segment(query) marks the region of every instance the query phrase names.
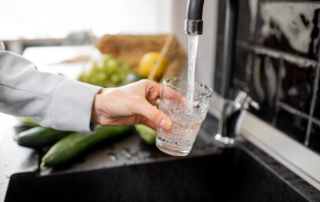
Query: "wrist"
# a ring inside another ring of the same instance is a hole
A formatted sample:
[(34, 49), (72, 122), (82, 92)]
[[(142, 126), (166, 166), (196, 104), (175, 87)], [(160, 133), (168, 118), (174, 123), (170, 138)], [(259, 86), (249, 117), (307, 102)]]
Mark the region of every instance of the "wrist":
[(93, 123), (100, 124), (101, 114), (102, 110), (101, 109), (102, 105), (101, 104), (102, 95), (105, 91), (105, 89), (103, 89), (97, 93), (93, 102), (91, 116), (91, 123)]

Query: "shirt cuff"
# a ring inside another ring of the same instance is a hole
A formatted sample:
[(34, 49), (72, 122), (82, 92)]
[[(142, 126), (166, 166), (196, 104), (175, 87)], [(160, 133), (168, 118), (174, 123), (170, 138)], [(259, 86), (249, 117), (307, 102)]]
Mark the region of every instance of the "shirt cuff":
[(76, 131), (89, 134), (91, 134), (95, 131), (96, 124), (90, 123), (92, 110), (92, 106), (96, 95), (102, 88), (73, 80), (66, 79), (61, 82), (54, 95), (53, 100), (52, 115), (51, 119), (52, 119), (53, 128), (61, 130), (70, 131)]

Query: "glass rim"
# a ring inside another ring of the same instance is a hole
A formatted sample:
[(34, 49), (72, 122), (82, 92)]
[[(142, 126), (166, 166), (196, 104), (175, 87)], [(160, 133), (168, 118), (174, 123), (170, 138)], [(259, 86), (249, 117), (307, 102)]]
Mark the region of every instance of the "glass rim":
[(179, 80), (187, 80), (186, 78), (178, 77), (167, 77), (163, 79), (163, 82), (164, 84), (176, 89), (179, 90), (183, 91), (188, 92), (199, 94), (213, 94), (213, 89), (208, 86), (207, 85), (195, 80), (194, 82), (200, 85), (202, 85), (206, 87), (209, 91), (210, 92), (204, 92), (190, 91), (186, 89), (182, 89), (171, 84), (166, 81), (170, 79)]

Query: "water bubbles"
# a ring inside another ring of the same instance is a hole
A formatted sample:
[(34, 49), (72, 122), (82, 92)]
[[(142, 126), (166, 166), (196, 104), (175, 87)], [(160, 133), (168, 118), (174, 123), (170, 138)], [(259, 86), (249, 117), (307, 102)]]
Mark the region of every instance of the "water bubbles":
[(141, 159), (146, 159), (150, 157), (150, 153), (146, 151), (140, 151), (138, 154), (138, 158)]
[(125, 148), (124, 150), (123, 148), (122, 153), (126, 158), (130, 159), (132, 155), (131, 156), (131, 152), (130, 154)]
[(169, 145), (177, 150), (186, 151), (190, 150), (194, 142), (203, 120), (206, 115), (207, 109), (209, 104), (201, 101), (201, 99), (192, 101), (193, 110), (191, 111), (187, 109), (187, 104), (188, 98), (184, 97), (180, 99), (185, 103), (176, 103), (172, 102), (170, 107), (164, 103), (160, 104), (160, 110), (164, 112), (173, 122), (173, 128), (169, 131), (163, 130), (160, 128), (157, 135), (157, 144), (159, 143), (160, 145), (164, 144), (169, 147)]
[(9, 174), (5, 174), (6, 179), (7, 178), (10, 178), (12, 176)]
[(9, 166), (10, 164), (10, 162), (6, 162), (5, 161), (4, 166)]
[(117, 156), (116, 158), (115, 154), (111, 153), (109, 154), (109, 158), (113, 161), (117, 160)]
[(195, 101), (193, 104), (194, 109), (196, 106), (197, 108), (200, 103), (200, 101)]

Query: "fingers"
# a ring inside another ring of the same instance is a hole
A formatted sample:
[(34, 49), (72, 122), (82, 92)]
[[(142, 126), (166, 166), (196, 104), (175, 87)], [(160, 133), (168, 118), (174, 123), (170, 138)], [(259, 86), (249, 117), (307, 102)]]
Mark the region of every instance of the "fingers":
[(145, 117), (141, 115), (137, 115), (135, 116), (125, 117), (109, 118), (102, 117), (99, 121), (100, 122), (93, 122), (104, 126), (108, 125), (109, 126), (118, 126), (129, 125), (142, 124), (147, 126), (155, 130), (157, 130), (157, 125), (156, 125), (148, 119)]
[(147, 100), (143, 99), (136, 100), (133, 104), (132, 110), (134, 114), (139, 114), (145, 117), (155, 124), (155, 125), (164, 129), (165, 130), (170, 130), (172, 126), (172, 121), (162, 112), (151, 105)]
[(147, 119), (146, 120), (140, 123), (141, 124), (143, 124), (151, 128), (152, 128), (152, 129), (157, 131), (157, 127), (154, 123)]
[(145, 93), (145, 97), (152, 105), (156, 105), (156, 100), (160, 98), (162, 86), (159, 84), (153, 81), (147, 80), (145, 80), (140, 83), (143, 85), (144, 85)]
[(163, 86), (153, 81), (145, 80), (141, 82), (144, 86), (145, 84), (145, 91), (146, 99), (153, 105), (157, 105), (160, 103), (157, 103), (158, 99), (159, 99), (161, 94), (161, 90), (163, 91), (163, 95), (165, 95), (165, 99), (172, 101), (183, 106), (184, 106), (186, 101), (186, 97), (185, 97), (187, 93), (185, 92), (181, 92), (186, 94), (183, 95), (181, 94), (175, 90), (170, 88), (170, 87)]
[(161, 99), (157, 99), (155, 103), (155, 104), (157, 107), (158, 108), (159, 108), (160, 100)]
[(163, 94), (164, 94), (166, 99), (173, 101), (177, 102), (175, 103), (180, 103), (180, 104), (184, 103), (183, 100), (184, 99), (186, 99), (186, 97), (185, 97), (178, 92), (170, 88), (166, 87), (162, 90), (164, 91)]

